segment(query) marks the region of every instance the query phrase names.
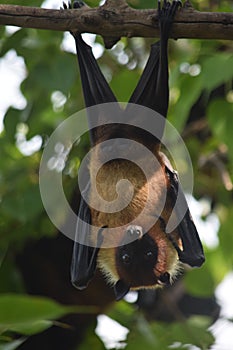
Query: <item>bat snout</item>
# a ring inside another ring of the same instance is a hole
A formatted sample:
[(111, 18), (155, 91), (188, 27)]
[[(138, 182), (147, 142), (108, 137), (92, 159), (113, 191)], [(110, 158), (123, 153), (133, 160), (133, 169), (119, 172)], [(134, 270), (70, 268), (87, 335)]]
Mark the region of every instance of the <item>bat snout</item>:
[(141, 226), (133, 225), (131, 225), (127, 227), (126, 232), (128, 238), (129, 236), (131, 241), (132, 240), (141, 239), (143, 235), (143, 230)]
[(159, 278), (158, 279), (158, 284), (161, 285), (167, 285), (167, 286), (171, 284), (170, 274), (168, 272), (164, 272), (166, 273), (161, 274)]

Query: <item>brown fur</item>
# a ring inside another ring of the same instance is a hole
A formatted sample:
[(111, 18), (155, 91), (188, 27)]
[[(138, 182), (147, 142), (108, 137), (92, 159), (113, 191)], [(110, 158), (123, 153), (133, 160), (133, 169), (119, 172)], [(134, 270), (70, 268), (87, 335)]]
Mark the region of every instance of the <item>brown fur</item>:
[[(117, 247), (123, 238), (127, 227), (132, 220), (136, 219), (145, 207), (147, 208), (143, 216), (137, 222), (138, 226), (145, 227), (147, 223), (151, 221), (156, 223), (150, 229), (149, 234), (157, 244), (158, 248), (158, 258), (157, 263), (154, 267), (154, 274), (157, 278), (165, 272), (169, 272), (172, 278), (176, 275), (179, 268), (177, 252), (162, 230), (159, 220), (156, 220), (160, 214), (166, 223), (170, 216), (172, 209), (167, 199), (163, 209), (164, 192), (169, 184), (164, 169), (160, 155), (156, 154), (160, 165), (153, 175), (147, 180), (142, 170), (136, 165), (128, 160), (118, 159), (104, 164), (99, 170), (95, 179), (95, 174), (92, 170), (99, 168), (98, 153), (93, 155), (91, 165), (91, 183), (95, 183), (98, 193), (105, 201), (110, 202), (117, 200), (118, 195), (116, 189), (117, 184), (121, 179), (126, 179), (133, 185), (134, 191), (132, 200), (129, 202), (130, 195), (126, 185), (123, 192), (123, 198), (120, 200), (127, 206), (118, 212), (110, 213), (105, 212), (108, 208), (108, 204), (102, 204), (98, 199), (93, 196), (92, 191), (90, 199), (95, 208), (99, 206), (99, 210), (91, 209), (92, 224), (99, 227), (106, 226), (110, 228), (120, 227), (117, 231), (117, 235), (108, 235), (108, 229), (104, 229), (104, 245), (112, 247), (110, 248), (101, 248), (98, 257), (98, 265), (111, 284), (115, 284), (121, 277), (116, 266), (115, 256)], [(140, 286), (133, 288), (135, 289), (147, 287), (152, 288), (158, 286), (157, 284), (148, 286)], [(178, 235), (174, 232), (173, 237), (179, 245)]]

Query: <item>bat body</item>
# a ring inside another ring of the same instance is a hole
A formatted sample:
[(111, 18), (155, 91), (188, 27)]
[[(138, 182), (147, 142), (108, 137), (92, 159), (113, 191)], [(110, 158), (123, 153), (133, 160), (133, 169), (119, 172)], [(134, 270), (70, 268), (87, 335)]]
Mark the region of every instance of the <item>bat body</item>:
[[(87, 200), (81, 199), (77, 229), (78, 237), (74, 244), (71, 271), (72, 283), (79, 289), (85, 288), (94, 275), (96, 267), (100, 268), (114, 288), (117, 300), (121, 299), (130, 289), (153, 288), (170, 283), (179, 269), (179, 260), (192, 266), (199, 266), (205, 261), (202, 246), (183, 194), (180, 188), (177, 174), (172, 168), (168, 160), (160, 151), (160, 142), (162, 135), (168, 107), (169, 92), (168, 87), (168, 66), (167, 49), (169, 33), (174, 15), (180, 3), (176, 0), (171, 3), (164, 0), (162, 9), (159, 2), (160, 41), (153, 45), (147, 64), (125, 110), (118, 106), (114, 95), (99, 68), (90, 48), (82, 39), (79, 33), (72, 33), (75, 39), (85, 102), (87, 107), (113, 102), (116, 107), (113, 115), (107, 116), (95, 109), (95, 116), (91, 110), (88, 116), (91, 130), (90, 134), (92, 149), (89, 165), (89, 178), (85, 192)], [(155, 136), (139, 127), (116, 122), (117, 115), (122, 116), (133, 125), (135, 120), (143, 119), (144, 113), (136, 117), (132, 104), (136, 104), (160, 113), (163, 117), (164, 123), (160, 123), (158, 132)], [(142, 166), (138, 165), (120, 154), (133, 154), (126, 140), (135, 141), (147, 149), (155, 157), (157, 165), (151, 171), (150, 166), (150, 159), (143, 153), (137, 153), (136, 158)], [(123, 183), (121, 190), (121, 203), (124, 207), (114, 211), (108, 211), (109, 205), (118, 199), (117, 187), (123, 179), (129, 181)], [(172, 215), (177, 224), (171, 232), (167, 232), (166, 225)], [(106, 123), (93, 128), (93, 118), (107, 121)], [(179, 193), (182, 206), (186, 209), (181, 213), (179, 206), (174, 207)], [(80, 237), (90, 237), (91, 245), (82, 244)], [(99, 201), (94, 190), (94, 185), (100, 197), (105, 201)], [(144, 167), (150, 172), (147, 178), (143, 171)], [(112, 159), (105, 161), (106, 154), (112, 155)], [(73, 7), (79, 7), (83, 4), (75, 2)], [(129, 190), (128, 182), (132, 185), (133, 191)], [(94, 233), (92, 226), (99, 228)]]

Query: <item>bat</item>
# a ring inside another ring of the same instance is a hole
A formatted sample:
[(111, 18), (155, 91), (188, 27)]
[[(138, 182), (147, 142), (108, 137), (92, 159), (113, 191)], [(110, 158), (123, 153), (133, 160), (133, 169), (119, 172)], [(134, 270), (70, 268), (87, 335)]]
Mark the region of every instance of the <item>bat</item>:
[[(71, 267), (71, 282), (77, 289), (85, 289), (94, 275), (98, 266), (114, 289), (116, 300), (122, 299), (129, 291), (144, 288), (154, 288), (169, 284), (173, 281), (180, 269), (180, 262), (197, 267), (201, 266), (205, 259), (202, 245), (179, 182), (177, 173), (161, 150), (161, 141), (168, 108), (169, 95), (168, 78), (168, 55), (167, 50), (169, 35), (175, 14), (181, 2), (164, 0), (162, 5), (158, 0), (158, 15), (160, 30), (160, 40), (151, 46), (151, 52), (142, 75), (125, 108), (120, 107), (115, 96), (103, 75), (94, 57), (90, 46), (85, 43), (79, 32), (72, 32), (75, 41), (85, 103), (88, 108), (87, 116), (90, 128), (90, 138), (92, 150), (88, 168), (89, 176), (80, 204)], [(142, 169), (148, 167), (149, 159), (139, 154), (136, 158), (142, 167), (121, 155), (128, 152), (130, 147), (126, 140), (138, 143), (152, 153), (157, 162), (157, 166), (147, 179)], [(146, 117), (148, 109), (163, 115), (156, 136), (138, 125), (138, 121)], [(134, 192), (130, 192), (129, 187), (124, 187), (122, 203), (129, 203), (123, 208), (108, 213), (108, 204), (117, 199), (116, 185), (123, 179), (127, 180), (134, 186)], [(115, 107), (113, 114), (109, 116), (98, 105), (112, 103)], [(94, 186), (104, 199), (104, 204), (99, 206), (96, 202)], [(176, 225), (170, 233), (167, 229), (167, 224), (172, 217)], [(73, 7), (80, 8), (85, 3), (75, 1)], [(143, 113), (134, 113), (134, 105)], [(130, 203), (126, 202), (131, 193), (132, 197)], [(95, 120), (102, 122), (96, 127)], [(129, 124), (122, 122), (123, 117)], [(106, 155), (112, 156), (110, 161)]]

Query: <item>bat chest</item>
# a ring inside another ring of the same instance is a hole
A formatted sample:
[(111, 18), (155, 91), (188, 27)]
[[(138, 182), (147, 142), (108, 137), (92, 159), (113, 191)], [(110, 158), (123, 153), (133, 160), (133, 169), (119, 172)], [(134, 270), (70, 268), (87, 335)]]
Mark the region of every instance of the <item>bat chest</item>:
[(96, 209), (92, 213), (92, 222), (99, 225), (102, 219), (106, 222), (105, 225), (114, 226), (119, 226), (119, 220), (122, 224), (126, 224), (132, 220), (135, 215), (137, 216), (143, 208), (147, 197), (147, 184), (145, 176), (139, 167), (129, 161), (121, 160), (108, 162), (101, 167), (94, 178), (92, 176), (91, 180), (92, 186), (94, 183), (97, 191), (91, 191), (91, 203), (93, 203), (92, 207)]
[(134, 163), (127, 160), (120, 159), (111, 161), (100, 167), (97, 173), (91, 173), (91, 181), (92, 187), (95, 186), (94, 191), (91, 190), (90, 200), (92, 209), (92, 224), (99, 226), (117, 227), (119, 226), (126, 225), (139, 216), (140, 213), (146, 208), (144, 220), (146, 220), (146, 216), (154, 214), (156, 206), (161, 206), (160, 201), (164, 197), (163, 193), (166, 188), (164, 174), (161, 170), (161, 168), (151, 176), (148, 179), (142, 170)]

